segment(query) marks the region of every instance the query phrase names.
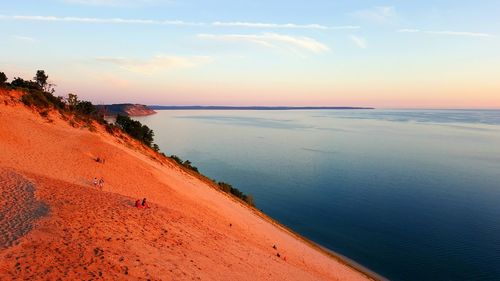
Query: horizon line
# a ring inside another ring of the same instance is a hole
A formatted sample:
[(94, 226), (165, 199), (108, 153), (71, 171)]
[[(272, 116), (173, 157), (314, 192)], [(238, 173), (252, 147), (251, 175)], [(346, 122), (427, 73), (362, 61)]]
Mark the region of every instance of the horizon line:
[(216, 110), (276, 110), (305, 110), (309, 109), (314, 110), (319, 110), (323, 109), (325, 110), (330, 109), (334, 110), (349, 109), (361, 109), (368, 110), (375, 109), (374, 107), (348, 106), (232, 106), (210, 105), (148, 105), (146, 106), (154, 110), (205, 110), (209, 109)]
[(114, 105), (133, 104), (137, 104), (144, 105), (150, 107), (179, 108), (177, 109), (186, 108), (199, 108), (203, 109), (224, 108), (230, 109), (245, 108), (253, 109), (264, 108), (264, 109), (272, 108), (301, 109), (370, 109), (398, 110), (495, 110), (493, 111), (500, 110), (500, 107), (431, 107), (391, 107), (359, 106), (307, 106), (309, 105), (301, 106), (273, 105), (205, 105), (201, 105), (197, 104), (191, 105), (170, 105), (148, 104), (132, 102), (125, 102), (121, 103), (117, 103), (99, 104), (100, 105)]

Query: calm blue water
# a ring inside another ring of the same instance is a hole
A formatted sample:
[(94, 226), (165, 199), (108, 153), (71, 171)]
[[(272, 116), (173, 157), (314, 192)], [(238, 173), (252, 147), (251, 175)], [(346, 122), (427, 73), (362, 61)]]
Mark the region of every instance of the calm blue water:
[(500, 280), (500, 111), (355, 110), (339, 111), (161, 111), (153, 116), (137, 118), (155, 131), (156, 141), (165, 153), (178, 155), (193, 162), (206, 176), (231, 183), (242, 191), (254, 195), (258, 208), (306, 237), (350, 258), (376, 272), (393, 280)]

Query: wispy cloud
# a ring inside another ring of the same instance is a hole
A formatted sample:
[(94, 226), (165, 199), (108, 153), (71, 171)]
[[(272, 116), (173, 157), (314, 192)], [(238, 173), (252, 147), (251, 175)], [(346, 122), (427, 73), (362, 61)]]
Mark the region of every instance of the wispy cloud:
[[(216, 21), (211, 23), (176, 20), (139, 19), (113, 18), (78, 17), (60, 17), (52, 16), (30, 15), (0, 15), (0, 20), (38, 21), (55, 22), (73, 22), (82, 23), (105, 24), (123, 24), (158, 25), (192, 26), (234, 27), (262, 29), (297, 29), (336, 30), (343, 30), (360, 29), (360, 26), (347, 25), (343, 26), (328, 26), (317, 24), (273, 23), (251, 22), (243, 22), (239, 21), (229, 22)], [(110, 1), (111, 3), (116, 1)]]
[(474, 32), (452, 31), (447, 30), (441, 31), (423, 30), (415, 29), (400, 29), (396, 31), (402, 33), (419, 33), (435, 35), (454, 36), (470, 37), (485, 38), (494, 38), (497, 36), (492, 34), (479, 32)]
[(352, 35), (349, 37), (354, 44), (360, 48), (364, 49), (367, 48), (367, 44), (365, 39), (361, 37), (353, 35)]
[(360, 26), (344, 25), (346, 26), (328, 26), (317, 24), (302, 24), (288, 23), (284, 24), (278, 23), (272, 23), (250, 22), (224, 22), (216, 21), (211, 24), (212, 26), (221, 27), (243, 27), (247, 28), (276, 29), (307, 29), (330, 30), (341, 30), (346, 29), (344, 30), (355, 29), (360, 29)]
[(231, 27), (238, 27), (257, 28), (280, 29), (313, 29), (326, 30), (330, 29), (334, 30), (347, 29), (359, 29), (359, 26), (345, 25), (347, 26), (327, 26), (319, 24), (300, 24), (288, 23), (284, 24), (278, 23), (272, 23), (250, 22), (223, 22), (217, 21), (212, 23), (212, 26)]
[(213, 26), (233, 27), (237, 27), (260, 28), (277, 28), (282, 29), (280, 28), (289, 29), (328, 29), (328, 27), (322, 25), (316, 24), (303, 24), (305, 25), (289, 23), (285, 24), (269, 23), (247, 22), (221, 22), (217, 21), (212, 23)]
[(273, 33), (264, 33), (262, 34), (228, 34), (224, 35), (206, 34), (199, 34), (197, 38), (229, 42), (241, 42), (259, 45), (264, 47), (281, 49), (296, 50), (304, 50), (315, 53), (320, 53), (330, 50), (327, 46), (311, 38), (307, 37), (292, 36)]
[(126, 70), (143, 74), (152, 74), (159, 71), (183, 68), (188, 68), (195, 67), (212, 62), (214, 60), (210, 57), (202, 56), (187, 57), (159, 55), (147, 60), (130, 59), (119, 57), (100, 57), (96, 58), (97, 61), (117, 65)]
[(0, 19), (7, 20), (39, 21), (56, 22), (69, 22), (90, 23), (113, 24), (133, 24), (168, 25), (189, 26), (204, 25), (203, 23), (189, 22), (177, 20), (161, 20), (139, 19), (108, 18), (102, 18), (80, 17), (66, 17), (44, 16), (37, 16), (15, 15), (10, 16), (4, 15), (0, 15)]
[(172, 3), (175, 1), (163, 0), (60, 0), (63, 2), (71, 4), (77, 4), (93, 6), (110, 6), (114, 7), (121, 6), (139, 6), (159, 4), (165, 3), (168, 4)]
[(379, 23), (383, 23), (388, 22), (394, 19), (397, 15), (395, 7), (389, 6), (379, 6), (381, 7), (376, 7), (371, 9), (363, 10), (359, 10), (352, 13), (351, 15), (355, 17), (360, 19)]
[(461, 36), (473, 37), (492, 38), (496, 36), (491, 34), (486, 33), (468, 32), (447, 31), (425, 31), (425, 33), (439, 35)]
[(15, 35), (14, 37), (13, 35), (13, 38), (19, 41), (20, 41), (28, 43), (35, 43), (37, 40), (35, 38), (26, 36)]

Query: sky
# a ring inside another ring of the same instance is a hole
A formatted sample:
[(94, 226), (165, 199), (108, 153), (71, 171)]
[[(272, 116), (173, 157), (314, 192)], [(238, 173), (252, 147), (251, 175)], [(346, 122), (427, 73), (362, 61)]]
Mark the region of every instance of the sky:
[(423, 0), (417, 1), (385, 0), (304, 1), (222, 0), (207, 1), (187, 0), (0, 0), (0, 68), (9, 78), (18, 77), (30, 79), (39, 68), (45, 70), (59, 95), (73, 94), (96, 103), (132, 102), (145, 104), (176, 105), (369, 106), (380, 108), (500, 108), (500, 0)]

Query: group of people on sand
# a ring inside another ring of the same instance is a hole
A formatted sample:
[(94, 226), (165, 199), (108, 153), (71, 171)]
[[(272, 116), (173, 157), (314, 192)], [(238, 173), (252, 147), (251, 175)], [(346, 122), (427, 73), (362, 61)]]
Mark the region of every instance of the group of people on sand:
[(97, 163), (105, 164), (103, 163), (105, 163), (105, 159), (103, 158), (98, 157), (94, 159)]
[(146, 203), (146, 198), (143, 198), (142, 203), (140, 199), (137, 199), (135, 203), (135, 207), (139, 209), (146, 209), (150, 208), (147, 202)]
[(93, 181), (93, 183), (94, 187), (99, 188), (102, 190), (104, 185), (104, 181), (101, 177), (101, 179), (98, 179), (96, 176)]
[[(276, 255), (279, 259), (280, 258), (283, 256), (278, 252), (277, 251)], [(271, 247), (275, 250), (278, 251), (277, 246), (275, 244)], [(283, 257), (284, 261), (286, 261), (286, 257), (284, 255)]]
[[(104, 181), (103, 178), (98, 179), (97, 177), (94, 177), (93, 182), (94, 187), (96, 188), (100, 188), (102, 190), (104, 185)], [(102, 164), (106, 163), (105, 162), (104, 158), (98, 157), (94, 158), (93, 159), (97, 162)]]

